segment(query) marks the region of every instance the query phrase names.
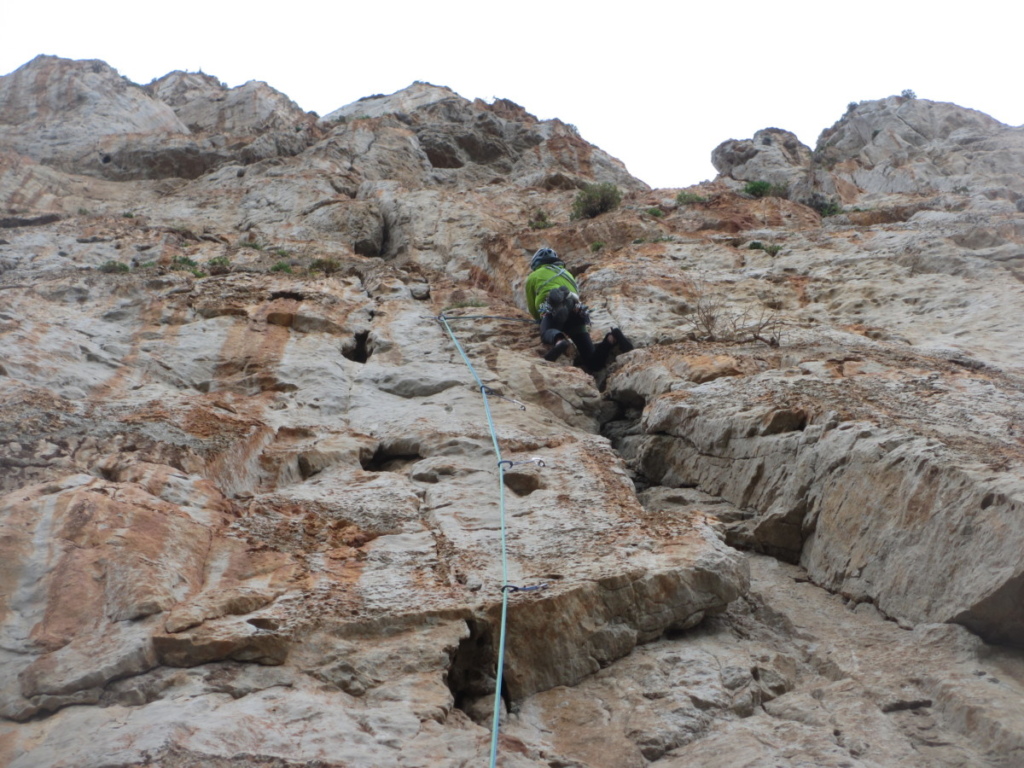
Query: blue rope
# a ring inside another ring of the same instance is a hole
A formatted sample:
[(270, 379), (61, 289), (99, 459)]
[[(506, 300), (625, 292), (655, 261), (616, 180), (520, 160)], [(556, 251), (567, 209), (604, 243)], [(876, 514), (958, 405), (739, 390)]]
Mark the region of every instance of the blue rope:
[[(506, 538), (506, 523), (503, 479), (506, 462), (502, 460), (500, 449), (488, 399), (489, 388), (482, 383), (471, 362), (448, 324), (448, 320), (443, 313), (438, 318), (475, 379), (482, 396), (487, 420), (498, 465), (498, 481), (502, 574), (502, 585), (508, 585), (508, 572)], [(503, 587), (499, 642), (490, 751), (490, 768), (496, 768), (497, 748), (500, 724), (500, 710), (505, 651), (507, 612), (509, 589)]]
[(437, 317), (439, 320), (443, 318), (448, 321), (453, 321), (475, 319), (495, 319), (538, 324), (539, 321), (532, 318), (527, 318), (507, 316), (479, 315), (467, 315), (446, 317), (443, 314)]

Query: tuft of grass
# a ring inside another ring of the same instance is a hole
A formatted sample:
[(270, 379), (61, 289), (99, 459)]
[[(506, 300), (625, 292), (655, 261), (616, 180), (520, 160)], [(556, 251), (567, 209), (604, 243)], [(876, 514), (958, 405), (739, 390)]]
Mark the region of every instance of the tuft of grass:
[(293, 270), (290, 264), (284, 261), (279, 261), (270, 268), (270, 272), (291, 274)]
[(117, 273), (126, 273), (130, 271), (130, 267), (126, 264), (113, 260), (109, 260), (105, 262), (98, 268), (101, 272), (110, 274)]
[(602, 241), (595, 241), (590, 244), (590, 250), (595, 253), (599, 251), (604, 247), (606, 243)]
[(173, 270), (184, 271), (191, 271), (198, 268), (198, 263), (194, 260), (186, 256), (177, 256), (173, 258), (170, 268)]
[(321, 272), (328, 276), (337, 272), (340, 267), (340, 263), (335, 259), (328, 258), (326, 259), (317, 259), (312, 262), (308, 268), (310, 273)]
[(546, 212), (542, 210), (537, 210), (528, 222), (528, 226), (532, 229), (537, 230), (553, 227), (555, 223), (549, 220)]
[(762, 250), (772, 256), (777, 255), (782, 249), (782, 245), (772, 244), (764, 244), (759, 241), (753, 241), (748, 245), (748, 249), (753, 250)]
[(122, 212), (122, 217), (125, 218), (133, 218), (135, 217), (135, 213), (131, 211), (126, 211)]
[(802, 201), (804, 205), (810, 207), (816, 211), (823, 217), (833, 216), (842, 213), (842, 206), (838, 199), (834, 198), (829, 198), (817, 192), (813, 192), (810, 197)]
[(680, 191), (675, 198), (677, 203), (681, 205), (686, 205), (696, 203), (701, 203), (708, 202), (708, 198), (695, 193)]
[(770, 182), (764, 181), (748, 181), (744, 188), (744, 192), (756, 198), (768, 196), (772, 186)]
[(622, 196), (620, 191), (614, 184), (606, 182), (597, 184), (586, 184), (577, 194), (572, 205), (570, 219), (574, 221), (585, 218), (592, 218), (616, 208), (621, 202)]
[(79, 207), (77, 211), (78, 215), (83, 215), (81, 216), (89, 215), (89, 212), (90, 213), (88, 209), (84, 207)]
[(210, 259), (205, 263), (211, 274), (217, 275), (226, 274), (231, 271), (231, 261), (225, 256), (218, 256)]
[(291, 254), (287, 249), (283, 248), (277, 248), (272, 251), (272, 253), (282, 258), (289, 258)]
[(649, 215), (658, 218), (664, 216), (664, 212), (660, 208), (656, 207), (649, 207), (644, 211)]
[(749, 181), (744, 188), (744, 192), (756, 198), (761, 198), (770, 196), (784, 198), (788, 198), (788, 184), (776, 185), (766, 181)]
[(239, 247), (252, 249), (262, 251), (264, 248), (263, 244), (256, 241), (250, 240), (239, 243)]
[(177, 256), (172, 261), (170, 269), (178, 271), (185, 271), (190, 272), (195, 278), (203, 278), (207, 276), (207, 273), (203, 272), (196, 261), (186, 256)]

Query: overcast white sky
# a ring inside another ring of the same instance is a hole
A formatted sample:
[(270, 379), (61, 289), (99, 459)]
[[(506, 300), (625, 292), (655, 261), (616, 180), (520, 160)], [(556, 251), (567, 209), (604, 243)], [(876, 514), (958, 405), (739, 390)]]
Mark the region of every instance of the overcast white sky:
[(262, 79), (307, 109), (322, 115), (364, 96), (398, 90), (417, 80), (446, 85), (468, 98), (508, 97), (542, 119), (555, 117), (576, 125), (584, 138), (622, 160), (632, 173), (655, 187), (680, 187), (715, 177), (709, 154), (722, 140), (749, 138), (757, 129), (772, 126), (790, 130), (812, 148), (820, 132), (841, 117), (849, 102), (886, 97), (910, 87), (920, 97), (975, 108), (1011, 125), (1024, 124), (1024, 105), (1018, 81), (1021, 9), (1005, 0), (979, 0), (963, 6), (924, 5), (897, 0), (832, 3), (822, 0), (618, 4), (524, 0), (499, 4), (451, 0), (317, 4), (176, 0), (162, 4), (120, 0), (59, 0), (43, 5), (8, 1), (1, 12), (0, 74), (11, 72), (41, 52), (75, 59), (100, 58), (140, 85), (175, 69), (201, 70), (233, 86)]

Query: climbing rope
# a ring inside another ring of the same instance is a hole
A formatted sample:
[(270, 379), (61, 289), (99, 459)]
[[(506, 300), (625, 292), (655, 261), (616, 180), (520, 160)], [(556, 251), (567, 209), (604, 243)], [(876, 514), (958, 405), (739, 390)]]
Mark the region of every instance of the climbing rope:
[(442, 314), (436, 317), (439, 321), (443, 316), (448, 321), (453, 321), (473, 319), (496, 319), (537, 324), (539, 321), (532, 318), (527, 318), (507, 316), (481, 315), (471, 315), (453, 316), (449, 317)]
[(499, 395), (483, 384), (470, 360), (449, 325), (449, 320), (465, 319), (469, 317), (448, 318), (442, 313), (435, 319), (443, 326), (474, 378), (483, 398), (484, 408), (498, 467), (498, 487), (500, 526), (500, 541), (502, 572), (502, 600), (497, 664), (489, 764), (490, 768), (496, 768), (497, 748), (500, 724), (500, 710), (504, 665), (508, 600), (508, 595), (513, 592), (535, 591), (546, 588), (547, 584), (524, 587), (509, 584), (506, 539), (506, 522), (504, 492), (504, 475), (507, 466), (509, 470), (517, 464), (534, 463), (541, 467), (545, 466), (544, 461), (538, 457), (518, 462), (502, 459), (498, 438), (491, 412), (488, 395), (498, 397), (519, 405), (523, 411), (527, 407), (518, 401)]

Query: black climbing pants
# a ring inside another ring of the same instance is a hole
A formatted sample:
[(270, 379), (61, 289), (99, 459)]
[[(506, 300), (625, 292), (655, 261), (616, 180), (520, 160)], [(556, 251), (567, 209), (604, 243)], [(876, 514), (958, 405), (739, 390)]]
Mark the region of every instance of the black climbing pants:
[(585, 319), (574, 313), (555, 313), (542, 314), (540, 325), (541, 340), (547, 344), (555, 344), (561, 335), (567, 336), (577, 348), (581, 365), (588, 371), (595, 372), (604, 369), (613, 346), (605, 338), (595, 346), (588, 332)]

